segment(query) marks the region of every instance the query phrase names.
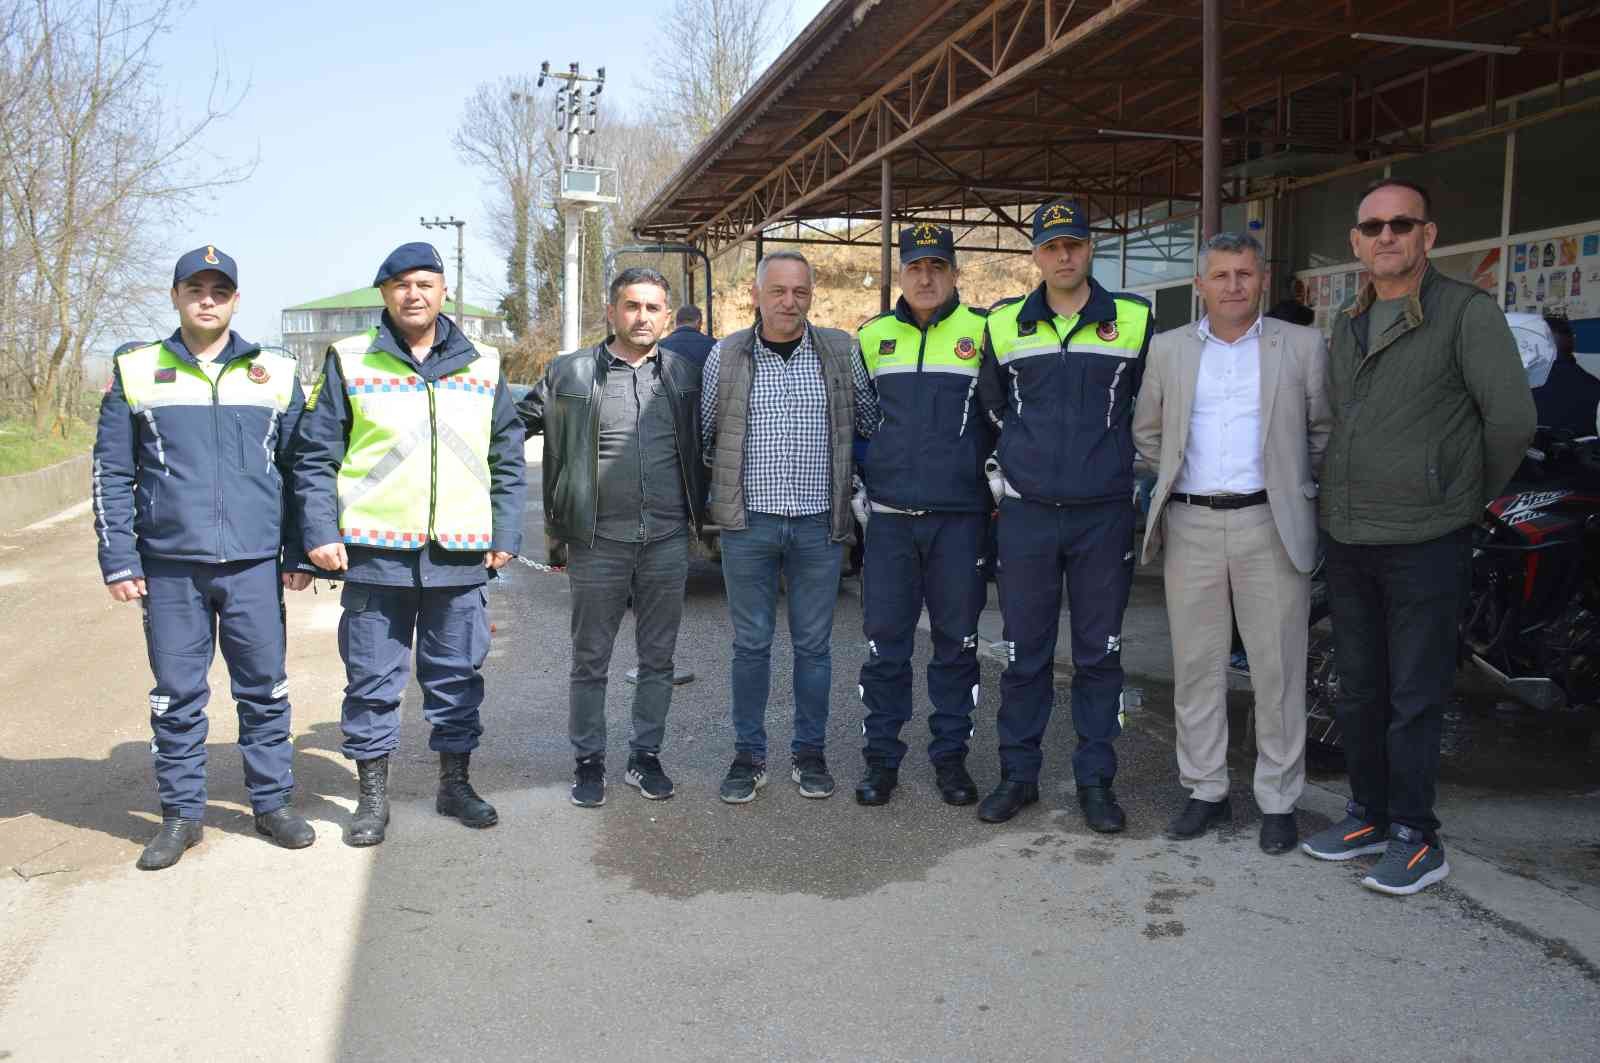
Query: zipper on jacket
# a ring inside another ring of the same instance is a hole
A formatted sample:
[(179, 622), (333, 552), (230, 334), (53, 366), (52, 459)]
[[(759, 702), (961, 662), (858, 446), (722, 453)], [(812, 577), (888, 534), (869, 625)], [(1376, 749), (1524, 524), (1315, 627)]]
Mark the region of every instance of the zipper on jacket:
[[(922, 410), (925, 384), (924, 365), (926, 342), (931, 325), (919, 327), (919, 347), (917, 357), (914, 410)], [(924, 420), (919, 426), (919, 453), (928, 453), (926, 439), (929, 426)]]
[(588, 448), (591, 467), (591, 521), (588, 544), (592, 548), (597, 534), (598, 518), (598, 496), (599, 490), (598, 451), (600, 416), (604, 390), (604, 380), (611, 356), (608, 348), (602, 342), (603, 357), (597, 358), (596, 370), (591, 383), (591, 400), (589, 414), (592, 447)]
[[(687, 460), (685, 454), (683, 426), (679, 424), (676, 405), (681, 400), (665, 364), (658, 364), (658, 373), (668, 397), (668, 407), (674, 423), (674, 434), (679, 458), (680, 472), (686, 505), (692, 527), (698, 537), (699, 527), (695, 517), (694, 501), (691, 494)], [(596, 440), (596, 452), (599, 445)]]
[(214, 500), (214, 511), (218, 528), (218, 563), (225, 563), (227, 559), (224, 541), (225, 525), (222, 486), (223, 481), (219, 383), (221, 378), (235, 359), (231, 359), (223, 365), (215, 377), (200, 370), (207, 378), (211, 390), (212, 400), (212, 416), (214, 432), (214, 443), (213, 454), (216, 462)]

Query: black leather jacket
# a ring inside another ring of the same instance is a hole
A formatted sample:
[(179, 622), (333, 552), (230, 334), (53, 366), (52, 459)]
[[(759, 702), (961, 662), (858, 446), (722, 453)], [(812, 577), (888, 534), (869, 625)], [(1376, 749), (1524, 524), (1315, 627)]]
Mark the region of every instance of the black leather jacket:
[[(593, 545), (598, 509), (598, 436), (600, 398), (611, 356), (606, 347), (612, 337), (594, 347), (562, 354), (551, 362), (539, 383), (517, 406), (527, 435), (540, 434), (544, 436), (542, 479), (546, 534), (552, 539)], [(697, 535), (703, 523), (706, 473), (700, 454), (701, 367), (665, 347), (656, 348), (675, 426), (680, 464), (691, 521)]]

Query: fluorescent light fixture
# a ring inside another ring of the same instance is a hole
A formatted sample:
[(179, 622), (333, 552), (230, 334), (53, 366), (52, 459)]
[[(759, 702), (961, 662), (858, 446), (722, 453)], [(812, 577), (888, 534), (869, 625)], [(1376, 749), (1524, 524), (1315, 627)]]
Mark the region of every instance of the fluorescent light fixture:
[(1147, 131), (1101, 128), (1096, 131), (1098, 135), (1107, 136), (1116, 136), (1145, 139), (1203, 142), (1203, 136)]
[(1466, 41), (1370, 33), (1356, 32), (1350, 34), (1351, 39), (1408, 46), (1427, 47), (1471, 52), (1513, 55), (1521, 52), (1522, 46), (1472, 42)]

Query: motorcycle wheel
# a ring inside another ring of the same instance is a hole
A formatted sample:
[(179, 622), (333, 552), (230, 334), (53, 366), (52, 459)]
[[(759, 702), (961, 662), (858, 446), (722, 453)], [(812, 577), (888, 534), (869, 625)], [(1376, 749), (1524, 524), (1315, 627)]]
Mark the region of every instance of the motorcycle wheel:
[(1314, 766), (1329, 769), (1342, 769), (1345, 765), (1342, 732), (1335, 711), (1339, 688), (1339, 676), (1335, 660), (1334, 643), (1331, 631), (1313, 632), (1308, 648), (1306, 678), (1307, 740), (1307, 758)]

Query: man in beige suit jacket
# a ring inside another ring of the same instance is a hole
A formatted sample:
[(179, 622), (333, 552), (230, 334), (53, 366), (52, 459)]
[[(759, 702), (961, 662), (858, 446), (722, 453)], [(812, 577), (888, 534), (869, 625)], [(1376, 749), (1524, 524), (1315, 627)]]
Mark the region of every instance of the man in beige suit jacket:
[(1159, 334), (1153, 341), (1132, 427), (1140, 460), (1158, 475), (1142, 546), (1145, 564), (1164, 551), (1164, 580), (1174, 652), (1176, 741), (1180, 779), (1192, 796), (1167, 830), (1171, 838), (1191, 838), (1230, 818), (1227, 765), (1226, 665), (1235, 617), (1251, 664), (1258, 752), (1253, 791), (1263, 813), (1260, 846), (1272, 855), (1290, 851), (1298, 842), (1294, 808), (1304, 784), (1305, 686), (1310, 575), (1317, 555), (1316, 480), (1332, 422), (1325, 395), (1326, 348), (1317, 331), (1260, 316), (1264, 258), (1259, 243), (1250, 235), (1222, 233), (1206, 241), (1196, 281), (1207, 315), (1198, 323)]

